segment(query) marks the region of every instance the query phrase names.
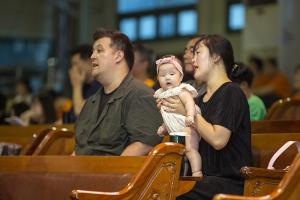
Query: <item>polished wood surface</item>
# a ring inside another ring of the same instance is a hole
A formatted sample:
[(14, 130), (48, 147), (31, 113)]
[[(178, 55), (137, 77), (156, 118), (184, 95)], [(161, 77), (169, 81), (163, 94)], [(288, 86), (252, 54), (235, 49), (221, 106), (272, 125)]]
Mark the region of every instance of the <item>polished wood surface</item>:
[(66, 128), (71, 131), (75, 130), (74, 129), (74, 125), (72, 124), (68, 124), (57, 126), (56, 126), (49, 124), (44, 124), (42, 125), (32, 125), (25, 127), (19, 126), (5, 125), (1, 125), (0, 128), (0, 142), (5, 142), (18, 144), (22, 146), (24, 148), (29, 144), (32, 142), (34, 135), (46, 129), (51, 129), (52, 127), (61, 128)]
[(68, 129), (64, 128), (55, 128), (48, 132), (47, 133), (36, 148), (33, 153), (33, 155), (71, 155), (74, 150), (75, 144), (73, 131), (69, 131)]
[(0, 156), (0, 172), (18, 171), (25, 172), (89, 172), (94, 173), (98, 172), (105, 173), (121, 173), (125, 172), (132, 173), (136, 172), (142, 165), (145, 161), (146, 157), (145, 156), (133, 157), (109, 156)]
[(265, 133), (300, 133), (300, 120), (264, 120), (260, 121), (252, 121), (251, 124), (251, 132), (252, 134)]
[(285, 174), (286, 174), (287, 170), (271, 170), (263, 168), (248, 167), (244, 167), (241, 169), (241, 173), (245, 176), (244, 194), (246, 196), (261, 196), (266, 194), (271, 193), (278, 184)]
[(299, 199), (300, 189), (300, 154), (298, 154), (290, 167), (288, 171), (280, 182), (274, 189), (272, 192), (266, 195), (258, 197), (241, 196), (235, 195), (231, 195), (219, 194), (217, 195), (212, 199), (217, 200), (297, 200)]
[(275, 102), (270, 108), (267, 112), (267, 114), (265, 118), (265, 120), (300, 120), (300, 100), (299, 100), (288, 98), (284, 99), (281, 99)]
[[(288, 141), (300, 141), (300, 133), (280, 133), (282, 134), (274, 133), (267, 133), (263, 134), (259, 133), (261, 134), (253, 134), (251, 135), (252, 139), (252, 150), (254, 162), (254, 166), (256, 167), (267, 168), (267, 166), (271, 158), (276, 151), (283, 145)], [(292, 162), (294, 158), (297, 153), (297, 150), (295, 146), (292, 146), (283, 154), (279, 157), (277, 162), (275, 162), (274, 167), (278, 169), (283, 169)]]
[(119, 191), (111, 192), (96, 191), (92, 191), (74, 190), (72, 193), (72, 198), (75, 199), (85, 200), (102, 199), (134, 199), (138, 200), (147, 199), (176, 199), (176, 191), (178, 190), (179, 176), (181, 161), (184, 150), (184, 146), (179, 144), (171, 143), (161, 143), (154, 148), (149, 154), (146, 159), (142, 167), (131, 180), (126, 187)]
[[(92, 199), (96, 198), (107, 199), (149, 199), (153, 198), (168, 199), (175, 199), (176, 193), (179, 189), (179, 174), (182, 156), (184, 151), (184, 146), (179, 144), (171, 143), (163, 143), (156, 146), (148, 156), (125, 157), (119, 156), (15, 156), (4, 156), (0, 157), (0, 194), (13, 200), (42, 199), (46, 200), (55, 199), (67, 199), (71, 193), (71, 189), (74, 190), (72, 194), (73, 198), (86, 199)], [(95, 193), (88, 191), (81, 191), (93, 189), (100, 192)], [(29, 187), (34, 189), (24, 190)], [(14, 184), (10, 184), (13, 180)]]

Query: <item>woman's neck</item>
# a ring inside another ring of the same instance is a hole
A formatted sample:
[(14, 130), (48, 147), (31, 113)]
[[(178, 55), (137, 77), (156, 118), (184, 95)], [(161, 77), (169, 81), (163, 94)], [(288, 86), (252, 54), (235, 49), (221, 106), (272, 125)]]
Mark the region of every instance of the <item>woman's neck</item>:
[(207, 94), (209, 97), (220, 87), (225, 83), (231, 81), (228, 77), (225, 71), (221, 70), (216, 70), (209, 76), (212, 77), (208, 79), (207, 84)]

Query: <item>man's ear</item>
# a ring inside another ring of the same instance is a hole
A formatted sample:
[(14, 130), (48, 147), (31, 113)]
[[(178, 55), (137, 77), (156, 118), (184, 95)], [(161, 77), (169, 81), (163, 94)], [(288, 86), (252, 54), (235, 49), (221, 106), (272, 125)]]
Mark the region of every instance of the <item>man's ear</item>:
[(124, 52), (120, 50), (117, 50), (115, 53), (114, 59), (115, 57), (115, 62), (117, 63), (121, 62), (121, 61), (124, 57)]

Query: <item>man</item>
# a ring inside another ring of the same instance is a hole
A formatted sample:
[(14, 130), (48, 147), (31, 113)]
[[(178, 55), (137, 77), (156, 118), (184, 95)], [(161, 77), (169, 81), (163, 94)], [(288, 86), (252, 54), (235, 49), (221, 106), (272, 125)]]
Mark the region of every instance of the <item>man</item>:
[(184, 79), (183, 81), (190, 84), (194, 87), (195, 87), (198, 92), (199, 95), (201, 95), (205, 93), (206, 92), (206, 88), (205, 84), (201, 83), (203, 82), (198, 80), (196, 81), (193, 76), (194, 74), (194, 68), (192, 59), (194, 58), (193, 50), (195, 43), (199, 40), (201, 36), (190, 39), (189, 41), (188, 41), (184, 50), (184, 54), (183, 56), (184, 62), (184, 66), (185, 72)]
[(134, 63), (131, 72), (134, 78), (135, 78), (141, 81), (151, 88), (155, 85), (155, 81), (150, 77), (151, 66), (153, 69), (151, 70), (155, 72), (153, 65), (155, 62), (155, 55), (153, 51), (147, 48), (143, 45), (140, 43), (136, 43), (133, 45), (134, 55)]
[[(69, 71), (70, 83), (71, 81), (72, 89), (72, 95), (73, 111), (76, 117), (77, 116), (78, 116), (84, 104), (86, 99), (96, 92), (100, 85), (97, 81), (95, 81), (91, 74), (92, 67), (91, 63), (90, 56), (92, 52), (92, 47), (89, 45), (81, 45), (71, 51), (71, 67)], [(74, 120), (71, 121), (74, 122)], [(75, 117), (70, 117), (73, 118)]]
[(94, 40), (92, 58), (92, 76), (102, 85), (97, 92), (88, 99), (80, 114), (75, 126), (76, 141), (75, 150), (75, 155), (113, 155), (132, 156), (145, 155), (157, 144), (162, 140), (156, 133), (159, 126), (162, 122), (161, 116), (156, 106), (155, 100), (153, 97), (153, 90), (133, 78), (129, 72), (133, 65), (134, 60), (134, 56), (131, 44), (127, 36), (119, 32), (102, 29), (98, 29), (93, 36)]

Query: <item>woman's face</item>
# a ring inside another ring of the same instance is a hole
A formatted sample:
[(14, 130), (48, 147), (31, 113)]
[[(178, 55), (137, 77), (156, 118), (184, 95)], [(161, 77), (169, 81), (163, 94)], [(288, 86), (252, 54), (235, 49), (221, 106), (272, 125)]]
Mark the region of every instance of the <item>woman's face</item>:
[(193, 60), (194, 68), (195, 68), (194, 77), (197, 80), (207, 81), (207, 76), (211, 68), (211, 60), (209, 50), (205, 45), (201, 42), (198, 46), (195, 52)]
[(31, 109), (33, 113), (32, 118), (35, 120), (37, 120), (43, 116), (43, 109), (41, 104), (39, 100), (38, 99), (34, 99), (31, 105)]

